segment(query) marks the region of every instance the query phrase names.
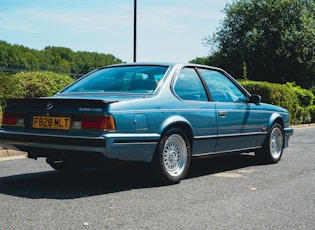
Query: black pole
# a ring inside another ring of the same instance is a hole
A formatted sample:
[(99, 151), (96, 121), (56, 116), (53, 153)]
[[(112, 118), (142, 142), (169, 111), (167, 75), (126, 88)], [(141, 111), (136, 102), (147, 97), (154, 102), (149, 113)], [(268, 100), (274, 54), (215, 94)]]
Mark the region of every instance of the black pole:
[(137, 36), (136, 30), (137, 26), (137, 0), (134, 0), (134, 50), (133, 61), (136, 62), (136, 42), (137, 44), (136, 40)]

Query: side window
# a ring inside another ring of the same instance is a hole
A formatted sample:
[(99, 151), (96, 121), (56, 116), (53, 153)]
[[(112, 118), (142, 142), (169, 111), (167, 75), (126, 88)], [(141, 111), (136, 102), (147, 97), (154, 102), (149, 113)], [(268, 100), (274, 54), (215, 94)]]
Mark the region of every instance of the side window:
[(192, 68), (183, 68), (179, 74), (175, 82), (174, 87), (174, 91), (178, 97), (184, 100), (203, 101), (208, 101), (204, 87), (198, 75), (194, 69)]
[(242, 92), (231, 80), (221, 73), (214, 70), (203, 69), (199, 69), (200, 72), (202, 76), (203, 76), (210, 91), (211, 96), (213, 101), (218, 102), (235, 102), (246, 101), (246, 97)]

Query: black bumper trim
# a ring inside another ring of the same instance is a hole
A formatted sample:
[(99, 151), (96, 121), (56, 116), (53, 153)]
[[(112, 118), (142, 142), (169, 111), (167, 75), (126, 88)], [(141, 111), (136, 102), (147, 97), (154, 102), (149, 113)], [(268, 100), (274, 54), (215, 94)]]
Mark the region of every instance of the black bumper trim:
[(106, 147), (106, 142), (104, 138), (102, 137), (94, 137), (66, 136), (54, 136), (35, 134), (36, 135), (15, 132), (9, 133), (11, 132), (0, 132), (0, 141), (3, 141), (9, 144), (22, 146), (20, 145), (27, 145), (31, 144), (33, 145), (37, 143), (39, 144), (60, 145), (70, 146), (99, 147)]

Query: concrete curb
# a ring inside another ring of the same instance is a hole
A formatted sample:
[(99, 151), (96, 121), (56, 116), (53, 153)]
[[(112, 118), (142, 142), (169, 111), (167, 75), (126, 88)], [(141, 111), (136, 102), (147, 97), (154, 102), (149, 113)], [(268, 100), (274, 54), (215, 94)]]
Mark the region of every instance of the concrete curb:
[(5, 157), (19, 156), (24, 155), (26, 156), (26, 152), (19, 151), (15, 150), (7, 150), (0, 147), (0, 158)]
[(294, 125), (291, 127), (296, 128), (302, 128), (315, 127), (315, 123), (309, 123), (311, 124), (306, 124)]
[[(26, 157), (27, 153), (25, 152), (15, 150), (11, 150), (3, 149), (0, 145), (0, 158), (4, 157), (21, 156), (25, 155)], [(294, 125), (291, 127), (296, 128), (304, 128), (315, 127), (315, 123), (313, 123), (311, 124)]]

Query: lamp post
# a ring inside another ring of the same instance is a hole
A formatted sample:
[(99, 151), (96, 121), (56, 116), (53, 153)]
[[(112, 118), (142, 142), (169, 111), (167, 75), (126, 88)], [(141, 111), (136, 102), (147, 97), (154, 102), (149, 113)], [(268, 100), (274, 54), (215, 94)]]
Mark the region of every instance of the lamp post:
[(134, 50), (133, 57), (133, 61), (136, 62), (136, 44), (137, 42), (136, 43), (137, 32), (136, 34), (137, 30), (136, 32), (137, 22), (137, 0), (134, 0)]

